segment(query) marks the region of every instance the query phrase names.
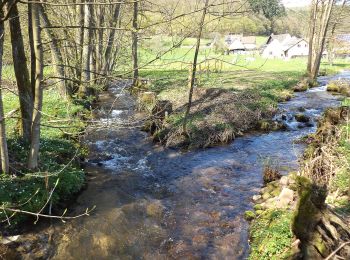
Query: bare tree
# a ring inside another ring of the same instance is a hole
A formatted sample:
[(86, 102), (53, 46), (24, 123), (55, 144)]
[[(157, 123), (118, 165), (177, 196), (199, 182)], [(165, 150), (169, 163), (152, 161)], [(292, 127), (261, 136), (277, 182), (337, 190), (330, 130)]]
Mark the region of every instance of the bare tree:
[(326, 39), (328, 31), (329, 25), (330, 20), (333, 8), (336, 2), (335, 0), (313, 0), (312, 5), (312, 10), (310, 16), (309, 55), (307, 68), (310, 81), (313, 82), (316, 80), (320, 67), (322, 57), (324, 52)]
[(30, 142), (31, 128), (32, 115), (33, 109), (33, 93), (32, 89), (28, 70), (22, 33), (19, 14), (17, 4), (15, 4), (15, 0), (9, 0), (7, 3), (7, 10), (9, 13), (9, 23), (11, 38), (12, 50), (12, 54), (17, 85), (18, 89), (20, 106), (21, 112), (21, 127), (22, 135), (25, 141)]
[(43, 27), (46, 28), (45, 31), (49, 41), (52, 56), (52, 60), (54, 64), (55, 72), (58, 79), (58, 85), (61, 91), (62, 96), (67, 96), (67, 94), (71, 94), (69, 90), (66, 87), (65, 81), (65, 77), (64, 64), (61, 51), (56, 36), (50, 27), (52, 27), (51, 23), (42, 5), (39, 6), (40, 15)]
[(133, 69), (133, 85), (136, 85), (139, 76), (138, 61), (138, 19), (139, 5), (138, 1), (135, 1), (133, 5), (133, 22), (132, 41), (132, 49)]
[(203, 10), (201, 19), (199, 25), (199, 29), (197, 37), (195, 53), (190, 76), (189, 77), (189, 93), (188, 98), (189, 98), (186, 111), (184, 116), (183, 125), (183, 133), (187, 133), (187, 123), (191, 108), (192, 104), (193, 92), (195, 84), (197, 68), (197, 62), (199, 53), (202, 34), (204, 25), (205, 19), (209, 5), (209, 0), (206, 0), (204, 9)]
[(92, 32), (92, 6), (89, 1), (86, 1), (87, 4), (84, 5), (84, 32), (83, 37), (82, 60), (82, 75), (80, 89), (80, 94), (82, 97), (86, 97), (90, 95), (90, 90), (89, 86), (91, 77), (90, 68), (91, 56), (92, 50), (91, 52)]
[(28, 164), (28, 169), (36, 169), (38, 166), (38, 162), (40, 142), (40, 129), (41, 115), (43, 99), (43, 88), (42, 84), (43, 76), (43, 50), (41, 37), (40, 18), (40, 3), (35, 3), (32, 7), (32, 22), (34, 47), (34, 51), (36, 59), (35, 78), (35, 87), (34, 106), (32, 119), (31, 134), (31, 144), (29, 153)]
[(9, 171), (9, 161), (7, 145), (6, 132), (4, 113), (2, 95), (2, 61), (3, 57), (4, 35), (4, 22), (2, 21), (3, 15), (3, 13), (1, 9), (0, 11), (0, 144), (1, 164), (1, 168), (3, 173), (8, 173)]
[[(113, 62), (112, 58), (111, 60), (112, 55), (113, 45), (115, 41), (116, 30), (110, 30), (110, 32), (108, 36), (106, 49), (104, 54), (104, 58), (105, 66), (104, 64), (103, 74), (104, 74), (108, 73), (111, 69)], [(113, 17), (111, 20), (110, 27), (112, 28), (116, 28), (118, 25), (119, 16), (120, 16), (121, 3), (117, 3), (114, 9), (113, 16)]]

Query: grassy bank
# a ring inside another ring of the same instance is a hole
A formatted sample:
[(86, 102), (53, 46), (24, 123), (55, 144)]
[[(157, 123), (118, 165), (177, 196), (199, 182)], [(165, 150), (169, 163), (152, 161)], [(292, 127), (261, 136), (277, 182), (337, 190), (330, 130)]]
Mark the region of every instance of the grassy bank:
[[(331, 109), (326, 112), (319, 125), (317, 133), (310, 135), (307, 139), (312, 142), (307, 147), (299, 174), (293, 173), (269, 184), (261, 190), (261, 194), (254, 197), (255, 203), (254, 212), (245, 213), (251, 221), (250, 235), (251, 239), (251, 250), (250, 259), (288, 259), (291, 255), (308, 259), (321, 259), (325, 258), (342, 244), (350, 239), (350, 234), (347, 223), (350, 219), (350, 147), (348, 115), (350, 111), (348, 107), (336, 109)], [(345, 247), (337, 253), (345, 259), (349, 256), (349, 248)], [(345, 100), (344, 105), (349, 103)]]
[[(154, 92), (159, 100), (168, 100), (172, 103), (174, 112), (166, 119), (154, 134), (154, 138), (168, 146), (175, 147), (198, 148), (211, 146), (232, 141), (235, 137), (253, 129), (272, 130), (280, 127), (270, 122), (276, 110), (278, 102), (288, 101), (294, 93), (292, 89), (303, 76), (305, 71), (306, 59), (295, 59), (290, 61), (274, 60), (264, 60), (258, 57), (248, 65), (237, 66), (211, 61), (207, 64), (199, 67), (191, 112), (188, 125), (188, 137), (182, 135), (181, 128), (188, 98), (188, 70), (181, 68), (180, 64), (170, 63), (166, 67), (164, 62), (155, 69), (145, 69), (141, 71), (141, 76), (150, 80), (146, 90)], [(330, 67), (326, 64), (322, 64), (322, 71), (329, 73), (335, 73), (345, 68), (347, 64), (345, 61), (339, 61)], [(235, 56), (225, 56), (225, 59), (231, 59)], [(205, 59), (203, 53), (201, 59)], [(246, 62), (242, 56), (242, 62)]]
[[(85, 112), (82, 106), (75, 104), (63, 99), (55, 88), (44, 90), (44, 101), (42, 115), (41, 140), (40, 147), (40, 168), (34, 172), (26, 170), (26, 161), (28, 149), (28, 144), (23, 143), (18, 132), (19, 105), (17, 95), (9, 91), (5, 91), (3, 98), (5, 114), (15, 111), (11, 117), (6, 120), (11, 171), (11, 175), (0, 175), (0, 205), (12, 208), (34, 212), (38, 212), (45, 204), (49, 196), (50, 191), (54, 188), (56, 181), (58, 184), (52, 196), (52, 205), (54, 206), (63, 201), (71, 198), (71, 195), (78, 192), (84, 184), (84, 174), (79, 164), (79, 160), (82, 155), (82, 151), (77, 140), (80, 131), (84, 129), (84, 125), (79, 119)], [(13, 225), (24, 219), (24, 215), (17, 214), (10, 219), (10, 223)], [(0, 211), (0, 220), (6, 219), (5, 212)], [(12, 212), (6, 211), (7, 216), (12, 216)], [(4, 224), (8, 224), (7, 220)]]

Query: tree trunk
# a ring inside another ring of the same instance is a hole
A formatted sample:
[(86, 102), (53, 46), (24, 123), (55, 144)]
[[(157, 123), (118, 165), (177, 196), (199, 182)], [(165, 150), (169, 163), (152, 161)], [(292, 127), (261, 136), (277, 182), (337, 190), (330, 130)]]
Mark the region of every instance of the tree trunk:
[(103, 54), (104, 42), (104, 33), (105, 33), (103, 28), (104, 24), (105, 9), (100, 6), (98, 6), (96, 12), (96, 14), (98, 18), (96, 19), (97, 27), (101, 27), (97, 30), (95, 37), (96, 41), (96, 49), (95, 68), (95, 72), (99, 74), (101, 73), (102, 69), (102, 65), (103, 57), (102, 59)]
[(1, 168), (3, 173), (9, 173), (9, 161), (7, 144), (6, 131), (4, 113), (3, 107), (2, 92), (2, 60), (3, 56), (4, 36), (4, 23), (1, 19), (3, 18), (3, 14), (1, 9), (0, 11), (0, 145), (1, 163)]
[(334, 4), (335, 4), (335, 0), (327, 0), (325, 4), (321, 21), (321, 28), (319, 38), (319, 42), (316, 55), (315, 57), (315, 61), (313, 65), (313, 69), (311, 71), (311, 78), (312, 80), (316, 80), (320, 67), (321, 61), (325, 47), (326, 38), (329, 26), (329, 23)]
[(82, 61), (82, 76), (80, 90), (80, 94), (82, 97), (86, 97), (90, 95), (90, 91), (89, 87), (91, 76), (90, 71), (91, 49), (92, 36), (93, 36), (91, 27), (92, 25), (92, 5), (88, 4), (84, 4), (84, 31), (83, 40)]
[[(78, 18), (77, 21), (79, 25), (81, 25), (80, 31), (79, 29), (77, 32), (77, 41), (79, 46), (78, 47), (76, 59), (76, 63), (75, 68), (76, 66), (76, 73), (77, 77), (81, 82), (82, 70), (82, 57), (84, 42), (84, 17), (85, 17), (84, 12), (85, 8), (84, 5), (77, 5), (76, 10), (77, 8), (76, 13)], [(79, 0), (76, 2), (80, 3), (84, 3), (84, 0)]]
[[(21, 129), (23, 138), (25, 142), (30, 142), (31, 130), (31, 125), (33, 109), (33, 92), (31, 86), (25, 53), (23, 38), (21, 31), (21, 28), (18, 10), (15, 4), (11, 9), (9, 19), (9, 24), (11, 37), (12, 51), (13, 60), (15, 73), (19, 96), (19, 100), (21, 113)], [(7, 4), (8, 11), (13, 4), (14, 0), (10, 0)]]
[(33, 38), (32, 19), (32, 4), (30, 3), (27, 4), (28, 8), (28, 37), (30, 49), (30, 79), (32, 91), (33, 94), (35, 91), (35, 56), (33, 42)]
[(45, 27), (45, 31), (49, 40), (53, 63), (54, 63), (54, 67), (56, 76), (58, 79), (58, 85), (60, 89), (61, 94), (65, 97), (72, 94), (71, 91), (66, 88), (66, 79), (65, 81), (66, 76), (65, 75), (64, 64), (61, 51), (58, 43), (57, 38), (54, 34), (54, 33), (50, 28), (46, 28), (52, 26), (50, 21), (43, 7), (40, 4), (39, 9), (40, 15), (43, 27)]
[(41, 116), (43, 97), (43, 88), (42, 84), (43, 76), (43, 51), (41, 39), (40, 17), (39, 10), (40, 4), (36, 3), (32, 6), (33, 37), (35, 57), (36, 57), (35, 82), (35, 93), (33, 114), (31, 143), (28, 161), (28, 169), (38, 169), (38, 163), (40, 140), (40, 126)]
[(183, 133), (187, 133), (187, 123), (191, 108), (192, 104), (192, 100), (194, 87), (196, 78), (197, 63), (199, 52), (201, 39), (206, 15), (209, 4), (209, 0), (206, 0), (201, 19), (199, 26), (199, 31), (198, 33), (196, 47), (194, 57), (194, 61), (193, 61), (191, 74), (189, 78), (189, 98), (187, 107), (184, 118), (183, 125)]
[(138, 64), (138, 13), (139, 9), (138, 5), (138, 1), (135, 1), (133, 5), (133, 23), (132, 42), (132, 49), (133, 69), (133, 85), (135, 86), (138, 80), (139, 75)]
[[(112, 66), (110, 65), (113, 63), (113, 59), (112, 50), (115, 39), (116, 30), (111, 29), (109, 34), (106, 49), (104, 55), (105, 64), (104, 65), (103, 73), (108, 75), (110, 71)], [(112, 23), (111, 22), (110, 27), (115, 28), (118, 26), (118, 22), (120, 13), (120, 9), (121, 5), (119, 2), (118, 4), (116, 4), (114, 11)]]
[(317, 1), (319, 0), (313, 0), (312, 2), (310, 15), (309, 30), (309, 51), (308, 60), (307, 71), (310, 76), (311, 74), (312, 65), (313, 55), (313, 51), (314, 39), (316, 23), (317, 5)]
[(309, 49), (308, 70), (309, 78), (310, 82), (315, 82), (319, 72), (321, 61), (325, 47), (326, 38), (327, 36), (330, 19), (334, 5), (335, 5), (335, 0), (325, 0), (320, 2), (319, 0), (314, 0), (312, 3), (312, 8), (310, 26), (310, 38), (309, 42), (310, 44)]

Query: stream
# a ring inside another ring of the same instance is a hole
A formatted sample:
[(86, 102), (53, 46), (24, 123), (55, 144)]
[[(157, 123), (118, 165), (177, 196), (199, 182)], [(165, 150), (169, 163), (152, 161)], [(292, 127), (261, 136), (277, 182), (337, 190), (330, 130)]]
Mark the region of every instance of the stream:
[[(95, 205), (96, 209), (90, 216), (77, 219), (54, 227), (50, 258), (55, 259), (219, 259), (245, 259), (249, 254), (248, 235), (248, 225), (243, 216), (245, 211), (252, 208), (252, 196), (258, 193), (262, 185), (262, 176), (263, 166), (266, 161), (274, 162), (283, 174), (298, 168), (298, 159), (306, 145), (295, 141), (316, 130), (317, 119), (327, 107), (334, 107), (340, 105), (339, 96), (326, 93), (326, 85), (329, 80), (340, 78), (350, 78), (350, 72), (344, 72), (336, 76), (319, 78), (320, 86), (303, 93), (297, 93), (291, 101), (279, 104), (279, 112), (275, 119), (285, 123), (287, 130), (268, 133), (251, 134), (237, 139), (230, 145), (201, 150), (186, 152), (168, 149), (153, 144), (138, 127), (124, 127), (135, 124), (142, 116), (133, 111), (136, 105), (132, 97), (124, 89), (128, 83), (113, 84), (109, 90), (101, 96), (101, 106), (97, 115), (98, 121), (89, 131), (85, 143), (92, 149), (86, 168), (88, 183), (86, 190), (81, 193), (76, 202), (69, 210), (70, 215), (78, 214)], [(301, 123), (295, 121), (294, 115), (301, 112), (309, 117), (309, 122)]]

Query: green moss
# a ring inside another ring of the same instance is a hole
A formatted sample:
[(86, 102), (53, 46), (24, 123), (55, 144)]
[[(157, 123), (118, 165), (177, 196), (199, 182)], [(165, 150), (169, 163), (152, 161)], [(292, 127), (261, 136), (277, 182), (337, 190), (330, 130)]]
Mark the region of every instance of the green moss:
[(246, 211), (244, 214), (244, 218), (249, 221), (253, 220), (256, 216), (256, 214), (252, 211)]
[(327, 91), (334, 92), (340, 92), (340, 86), (334, 81), (333, 81), (329, 83), (327, 87)]
[(250, 260), (254, 260), (277, 259), (275, 260), (284, 259), (290, 252), (290, 247), (292, 243), (293, 235), (290, 227), (292, 218), (290, 211), (280, 210), (269, 210), (261, 213), (260, 217), (253, 220), (251, 224), (250, 234), (251, 244), (251, 253), (249, 257)]
[(320, 217), (320, 208), (323, 201), (319, 201), (325, 198), (322, 194), (318, 193), (317, 189), (311, 182), (308, 178), (299, 176), (296, 180), (298, 188), (299, 201), (298, 202), (296, 211), (294, 215), (292, 228), (294, 233), (297, 237), (303, 241), (307, 241), (315, 225), (318, 221)]
[(261, 204), (258, 204), (254, 205), (254, 210), (262, 210), (263, 208)]

